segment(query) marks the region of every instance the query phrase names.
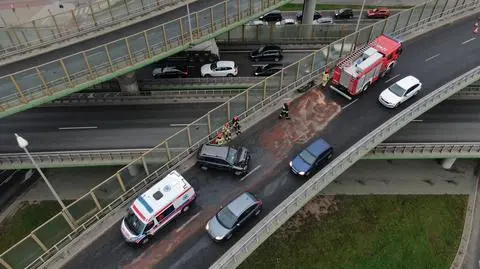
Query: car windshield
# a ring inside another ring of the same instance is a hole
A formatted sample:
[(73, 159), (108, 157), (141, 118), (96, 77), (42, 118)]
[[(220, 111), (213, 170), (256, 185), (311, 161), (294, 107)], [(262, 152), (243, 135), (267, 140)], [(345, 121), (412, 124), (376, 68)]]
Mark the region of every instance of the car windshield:
[(217, 64), (216, 63), (212, 63), (210, 66), (211, 70), (215, 70), (217, 68)]
[(316, 157), (306, 149), (299, 154), (300, 158), (306, 162), (307, 163), (311, 165), (315, 162)]
[(132, 234), (136, 235), (140, 235), (143, 231), (146, 225), (129, 209), (128, 214), (125, 218), (125, 224)]
[(237, 152), (239, 153), (240, 152), (233, 148), (230, 148), (227, 155), (227, 160), (231, 165), (232, 163), (232, 165), (236, 163), (237, 159), (238, 159)]
[(221, 225), (228, 229), (232, 229), (235, 224), (237, 220), (237, 218), (233, 213), (227, 206), (217, 213), (216, 217), (218, 221), (219, 221)]
[(398, 85), (397, 83), (394, 84), (389, 87), (389, 90), (396, 95), (400, 97), (402, 97), (404, 94), (406, 90)]

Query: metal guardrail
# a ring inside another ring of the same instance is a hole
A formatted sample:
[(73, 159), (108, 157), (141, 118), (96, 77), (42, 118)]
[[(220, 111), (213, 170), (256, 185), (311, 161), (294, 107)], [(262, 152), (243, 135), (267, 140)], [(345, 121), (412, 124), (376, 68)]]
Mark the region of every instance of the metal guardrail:
[(74, 38), (94, 31), (103, 30), (109, 26), (116, 25), (143, 16), (148, 13), (164, 9), (170, 6), (182, 6), (184, 1), (185, 2), (190, 0), (159, 0), (155, 1), (149, 0), (134, 1), (130, 0), (105, 0), (88, 5), (88, 13), (80, 15), (75, 14), (78, 9), (76, 9), (48, 16), (23, 23), (4, 27), (0, 31), (0, 40), (1, 46), (0, 55), (2, 59), (43, 47)]
[(0, 97), (0, 118), (24, 109), (53, 100), (59, 97), (88, 88), (98, 82), (105, 81), (130, 72), (186, 49), (190, 46), (210, 39), (223, 32), (242, 24), (262, 14), (278, 7), (288, 2), (288, 0), (226, 0), (211, 7), (195, 12), (190, 15), (192, 27), (189, 32), (188, 16), (184, 16), (172, 21), (120, 39), (57, 60), (4, 76), (0, 78), (0, 86), (3, 96)]
[[(37, 268), (56, 255), (65, 247), (72, 243), (88, 229), (115, 209), (129, 202), (139, 192), (151, 185), (194, 152), (213, 135), (234, 115), (239, 115), (242, 121), (252, 121), (251, 115), (263, 114), (265, 109), (276, 106), (283, 96), (321, 76), (323, 70), (336, 64), (340, 58), (349, 54), (354, 50), (367, 44), (382, 32), (404, 37), (428, 30), (427, 26), (434, 28), (439, 27), (447, 22), (442, 21), (472, 13), (479, 6), (478, 2), (468, 2), (448, 9), (449, 2), (431, 1), (364, 28), (313, 53), (286, 67), (280, 72), (267, 78), (234, 97), (224, 104), (210, 111), (204, 116), (195, 121), (117, 172), (67, 207), (67, 211), (62, 211), (35, 229), (26, 237), (0, 255), (0, 264), (8, 269), (13, 268)], [(231, 260), (241, 262), (257, 245), (249, 249), (251, 243), (250, 239), (241, 239), (235, 247), (228, 252), (229, 256), (215, 263), (228, 268)], [(338, 162), (346, 155), (348, 161), (353, 162), (373, 147), (373, 142), (371, 148), (365, 147), (363, 152), (356, 147), (354, 151), (348, 151), (332, 162), (336, 169), (328, 175), (332, 176), (351, 165)], [(167, 164), (155, 162), (155, 154), (162, 154), (156, 149), (164, 149), (168, 160)], [(420, 107), (421, 113), (436, 101), (440, 102), (445, 96), (428, 96), (428, 105)], [(263, 238), (255, 235), (254, 242), (258, 244), (270, 235), (261, 229)], [(301, 198), (306, 200), (316, 193), (317, 188), (311, 188)], [(135, 176), (128, 173), (129, 167), (143, 167)], [(168, 148), (188, 148), (184, 152), (177, 154), (171, 152)], [(272, 226), (271, 233), (279, 226), (285, 220), (279, 218), (279, 223)], [(254, 93), (263, 92), (267, 93), (261, 98), (254, 98)], [(404, 119), (395, 117), (399, 129)], [(383, 136), (379, 135), (373, 138), (377, 144)], [(249, 245), (242, 246), (238, 250), (238, 244), (246, 241)], [(365, 138), (358, 143), (364, 146)], [(248, 234), (259, 231), (257, 227)], [(415, 103), (412, 107), (418, 108)], [(468, 84), (465, 79), (464, 84)]]
[[(434, 143), (381, 143), (374, 147), (372, 150), (362, 157), (362, 159), (412, 159), (447, 158), (480, 158), (480, 142), (458, 142), (454, 143), (450, 142), (436, 142)], [(48, 152), (37, 152), (32, 154), (40, 167), (46, 168), (85, 166), (114, 165), (122, 165), (127, 164), (139, 158), (143, 153), (148, 151), (148, 148), (140, 148), (136, 149), (95, 150), (70, 151)], [(0, 154), (0, 169), (21, 169), (34, 168), (27, 155), (23, 153), (10, 153), (6, 154)], [(166, 153), (166, 149), (157, 149), (155, 156), (147, 160), (148, 162), (153, 161), (160, 163), (167, 163)], [(169, 148), (171, 153), (178, 154), (187, 150), (187, 148)]]

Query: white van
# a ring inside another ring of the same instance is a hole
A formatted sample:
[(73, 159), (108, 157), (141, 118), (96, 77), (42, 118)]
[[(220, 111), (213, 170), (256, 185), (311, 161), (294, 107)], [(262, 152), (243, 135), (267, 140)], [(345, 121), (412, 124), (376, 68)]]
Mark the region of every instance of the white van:
[(176, 171), (172, 171), (164, 178), (158, 182), (134, 201), (128, 210), (128, 215), (123, 218), (121, 225), (121, 232), (126, 241), (130, 243), (144, 244), (160, 229), (182, 212), (187, 211), (191, 203), (195, 200), (196, 196), (194, 189), (186, 180), (183, 176)]

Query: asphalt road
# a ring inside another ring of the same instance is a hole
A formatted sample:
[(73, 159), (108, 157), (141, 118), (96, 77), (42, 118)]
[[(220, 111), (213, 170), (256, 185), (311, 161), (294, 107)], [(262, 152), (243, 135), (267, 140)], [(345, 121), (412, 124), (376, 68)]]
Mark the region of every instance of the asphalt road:
[[(377, 100), (379, 92), (389, 84), (382, 80), (352, 104), (330, 91), (309, 91), (290, 105), (292, 121), (279, 121), (275, 113), (241, 135), (233, 143), (246, 145), (251, 151), (252, 157), (251, 168), (259, 168), (244, 180), (240, 181), (232, 175), (219, 172), (202, 172), (196, 167), (184, 173), (199, 195), (196, 205), (187, 215), (182, 216), (168, 226), (152, 240), (150, 245), (139, 249), (130, 248), (122, 241), (118, 223), (101, 236), (91, 245), (68, 263), (64, 268), (192, 268), (199, 269), (207, 268), (237, 240), (254, 225), (255, 221), (248, 224), (226, 244), (215, 244), (208, 237), (204, 231), (205, 222), (223, 205), (243, 191), (249, 190), (265, 201), (263, 217), (305, 181), (292, 176), (288, 167), (289, 160), (302, 148), (302, 144), (320, 136), (327, 140), (334, 147), (336, 154), (340, 154), (368, 133), (409, 105), (403, 105), (393, 111), (381, 106)], [(461, 44), (472, 37), (472, 27), (475, 15), (405, 43), (404, 53), (391, 77), (413, 74), (423, 81), (424, 89), (416, 98), (421, 98), (443, 84), (480, 64), (480, 57), (474, 57), (480, 48), (480, 39)], [(424, 60), (439, 53), (440, 57), (427, 62)], [(197, 217), (187, 224), (183, 224), (198, 213)]]
[(33, 151), (48, 151), (125, 148), (127, 142), (129, 148), (147, 148), (158, 144), (166, 138), (185, 126), (172, 127), (171, 124), (187, 124), (200, 117), (207, 111), (220, 104), (212, 103), (203, 104), (175, 105), (165, 104), (157, 105), (94, 107), (74, 107), (36, 108), (4, 118), (0, 120), (0, 153), (21, 152), (16, 143), (13, 133), (20, 133), (30, 142), (29, 149)]

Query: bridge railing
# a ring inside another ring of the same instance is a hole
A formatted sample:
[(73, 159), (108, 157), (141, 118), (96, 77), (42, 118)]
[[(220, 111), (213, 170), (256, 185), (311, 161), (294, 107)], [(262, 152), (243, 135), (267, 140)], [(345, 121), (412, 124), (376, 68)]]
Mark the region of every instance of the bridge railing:
[[(123, 38), (47, 63), (0, 77), (0, 118), (6, 116), (8, 111), (13, 112), (12, 108), (21, 109), (43, 101), (51, 99), (87, 88), (99, 82), (109, 80), (117, 76), (122, 75), (181, 51), (192, 45), (205, 41), (229, 29), (242, 24), (253, 18), (271, 10), (288, 2), (288, 0), (226, 0), (210, 7), (190, 14), (190, 20), (184, 16), (169, 22)], [(189, 29), (191, 21), (191, 36)]]
[[(441, 26), (447, 20), (463, 16), (478, 9), (479, 1), (469, 2), (455, 6), (448, 1), (438, 0), (423, 4), (362, 29), (315, 52), (286, 67), (280, 72), (267, 78), (234, 97), (224, 104), (212, 110), (123, 168), (79, 199), (67, 206), (67, 211), (61, 212), (34, 230), (29, 235), (0, 255), (0, 264), (7, 268), (36, 268), (55, 256), (65, 247), (73, 244), (78, 237), (115, 209), (129, 202), (138, 193), (157, 181), (182, 161), (186, 159), (213, 135), (234, 115), (239, 115), (244, 123), (254, 120), (250, 115), (266, 113), (263, 111), (278, 103), (284, 95), (320, 76), (325, 67), (334, 65), (340, 58), (347, 55), (357, 48), (365, 45), (381, 33), (401, 35), (407, 32), (412, 34), (417, 28), (423, 31), (427, 24), (433, 28)], [(223, 268), (231, 259), (241, 261), (249, 250), (242, 245), (241, 249), (229, 251), (228, 258), (219, 261)], [(128, 171), (128, 167), (143, 167), (133, 177)], [(172, 152), (170, 148), (188, 148), (182, 152)], [(248, 247), (253, 243), (248, 240)], [(242, 239), (239, 243), (246, 242)]]

